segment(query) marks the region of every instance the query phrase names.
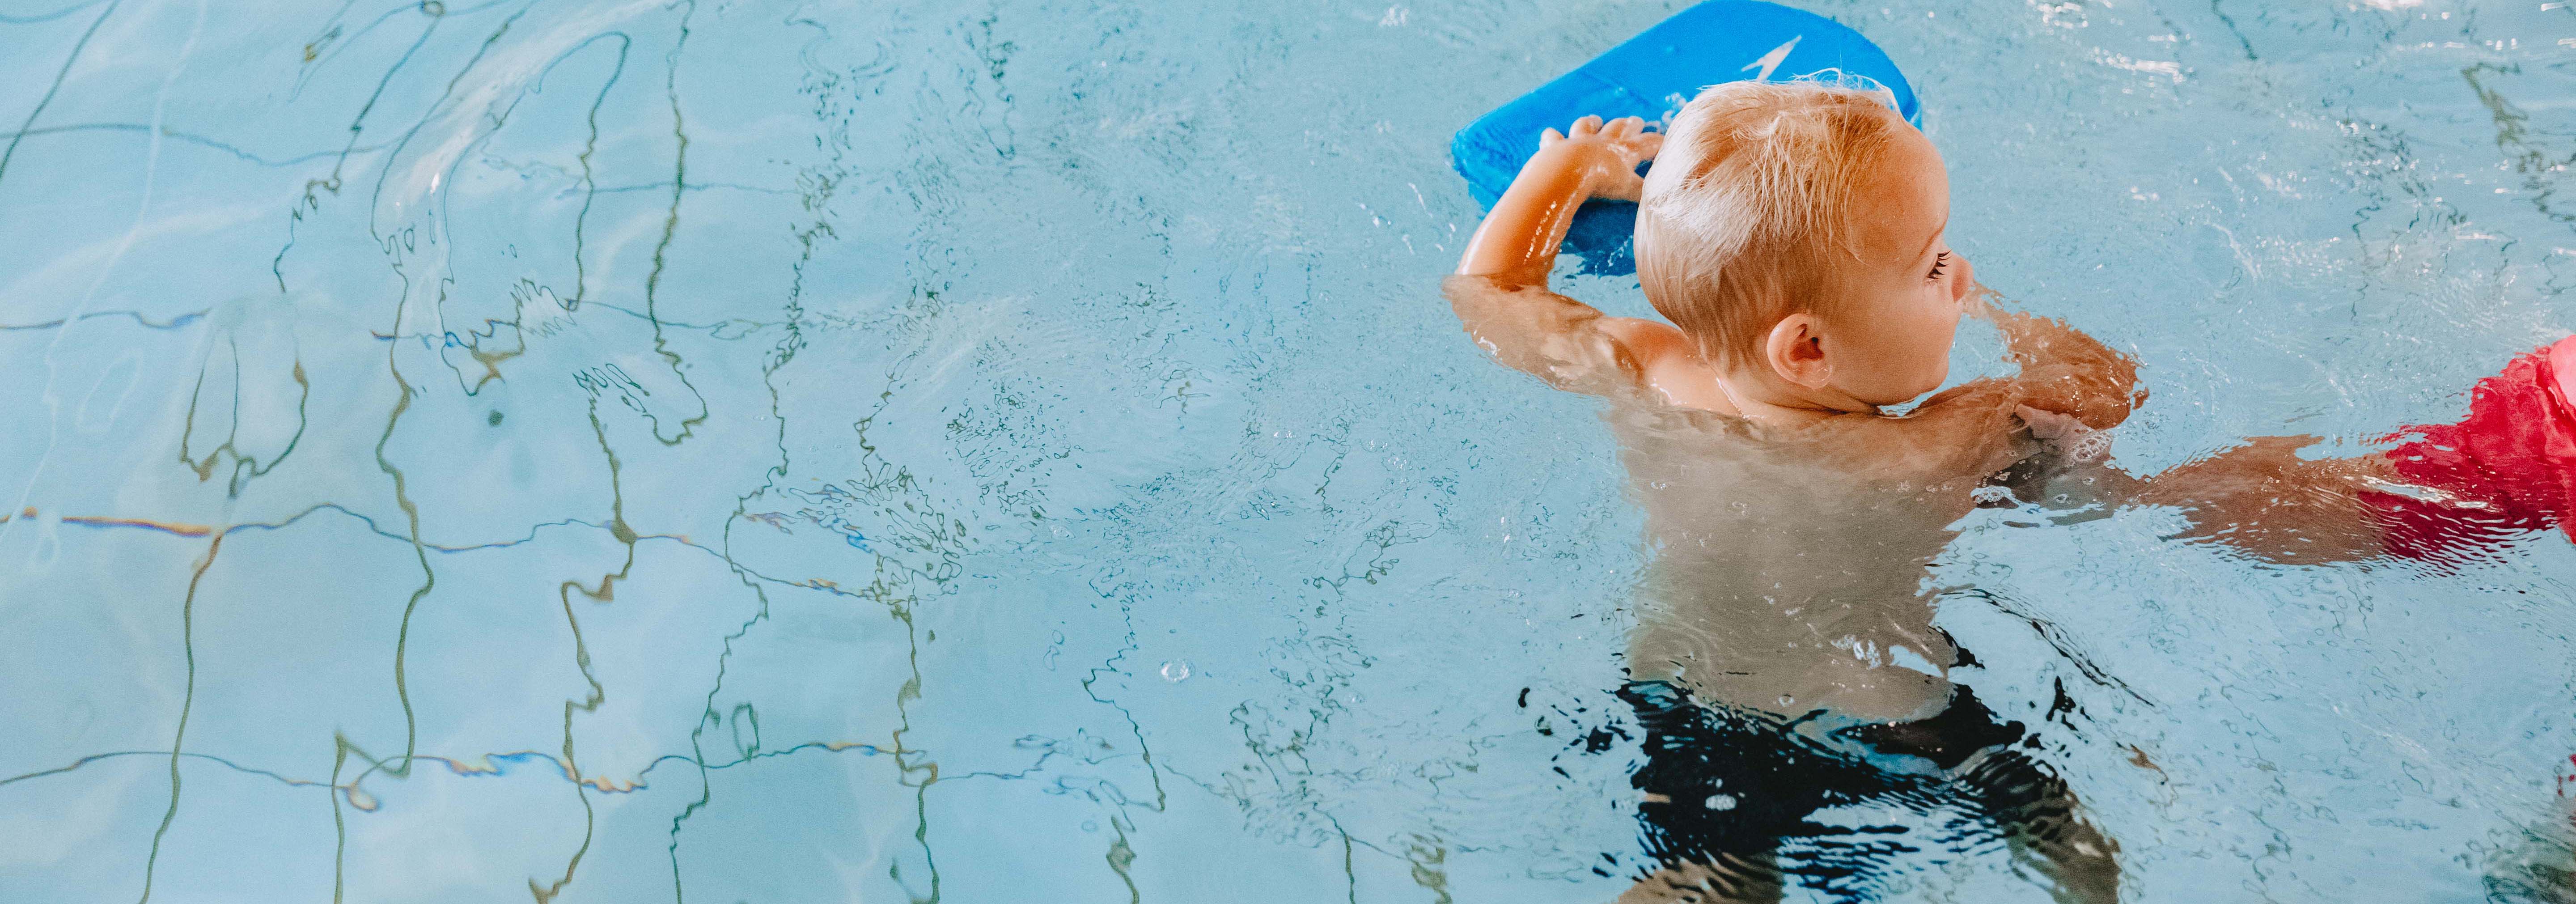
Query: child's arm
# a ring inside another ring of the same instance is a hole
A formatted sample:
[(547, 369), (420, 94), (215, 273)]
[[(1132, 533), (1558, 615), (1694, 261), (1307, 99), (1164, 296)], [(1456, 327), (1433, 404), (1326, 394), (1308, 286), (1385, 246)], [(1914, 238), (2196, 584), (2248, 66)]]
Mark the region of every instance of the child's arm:
[[(1456, 312), (1473, 338), (1505, 364), (1537, 375), (1562, 388), (1600, 392), (1638, 379), (1641, 341), (1682, 339), (1671, 327), (1646, 321), (1604, 317), (1598, 310), (1546, 289), (1556, 255), (1577, 209), (1593, 198), (1636, 200), (1642, 182), (1634, 168), (1657, 152), (1663, 136), (1643, 131), (1643, 120), (1632, 117), (1604, 124), (1599, 117), (1584, 117), (1562, 136), (1552, 129), (1471, 238), (1455, 275), (1443, 284)], [(1627, 380), (1613, 379), (1624, 370)]]
[(1456, 274), (1486, 277), (1501, 289), (1545, 288), (1554, 260), (1575, 213), (1584, 202), (1596, 198), (1636, 201), (1643, 183), (1635, 166), (1652, 158), (1661, 145), (1662, 135), (1645, 132), (1643, 119), (1631, 117), (1605, 123), (1597, 116), (1587, 116), (1573, 124), (1568, 135), (1549, 128), (1541, 138), (1541, 149), (1526, 162), (1506, 192), (1473, 235)]

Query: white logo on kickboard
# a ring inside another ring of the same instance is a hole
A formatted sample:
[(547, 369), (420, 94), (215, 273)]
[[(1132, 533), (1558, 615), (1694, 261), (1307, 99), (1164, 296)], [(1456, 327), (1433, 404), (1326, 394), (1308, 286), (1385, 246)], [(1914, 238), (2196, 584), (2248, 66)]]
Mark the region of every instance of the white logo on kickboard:
[(1753, 78), (1757, 81), (1768, 81), (1776, 68), (1782, 64), (1804, 35), (1799, 35), (1771, 50), (1763, 56), (1742, 68), (1742, 70), (1760, 70)]

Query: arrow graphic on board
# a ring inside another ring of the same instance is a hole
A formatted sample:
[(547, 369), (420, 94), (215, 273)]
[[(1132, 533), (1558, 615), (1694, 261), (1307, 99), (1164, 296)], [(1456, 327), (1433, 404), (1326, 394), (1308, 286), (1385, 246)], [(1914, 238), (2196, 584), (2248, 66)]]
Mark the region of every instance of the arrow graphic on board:
[(1799, 34), (1753, 62), (1744, 66), (1741, 70), (1760, 70), (1753, 78), (1757, 81), (1768, 81), (1776, 68), (1784, 62), (1786, 58), (1804, 36)]

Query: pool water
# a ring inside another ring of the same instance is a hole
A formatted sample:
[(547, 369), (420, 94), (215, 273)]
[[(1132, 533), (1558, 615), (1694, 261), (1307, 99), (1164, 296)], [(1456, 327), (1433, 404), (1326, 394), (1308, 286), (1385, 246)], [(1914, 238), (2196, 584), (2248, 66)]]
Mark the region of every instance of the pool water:
[[(1615, 692), (1647, 550), (1599, 405), (1494, 365), (1462, 335), (1437, 286), (1480, 214), (1445, 159), (1456, 128), (1680, 8), (1680, 2), (1042, 3), (20, 0), (1, 9), (0, 382), (0, 879), (0, 901), (1610, 901), (1640, 873), (1636, 725)], [(2115, 437), (2121, 466), (2151, 472), (2262, 434), (2313, 433), (2348, 455), (2401, 425), (2455, 420), (2473, 382), (2576, 325), (2561, 292), (2576, 275), (2576, 8), (2559, 2), (1802, 3), (1877, 40), (1913, 79), (1953, 178), (1952, 242), (1997, 290), (2136, 354), (2152, 398)], [(1984, 664), (1957, 674), (2003, 716), (2024, 722), (2121, 855), (2123, 895), (2139, 901), (2571, 901), (2566, 780), (2576, 774), (2576, 549), (2555, 534), (2519, 538), (2459, 567), (2267, 565), (2176, 534), (2176, 513), (2142, 507), (2063, 526), (2009, 508), (1977, 512), (1924, 580), (1946, 591), (1939, 622)], [(1940, 830), (1939, 814), (1842, 807), (1819, 819), (1906, 828), (1844, 880), (1790, 899), (2047, 901), (1990, 838)], [(1564, 276), (1558, 288), (1621, 314), (1647, 311), (1633, 277)], [(1999, 373), (1995, 337), (1971, 330), (1954, 374)]]

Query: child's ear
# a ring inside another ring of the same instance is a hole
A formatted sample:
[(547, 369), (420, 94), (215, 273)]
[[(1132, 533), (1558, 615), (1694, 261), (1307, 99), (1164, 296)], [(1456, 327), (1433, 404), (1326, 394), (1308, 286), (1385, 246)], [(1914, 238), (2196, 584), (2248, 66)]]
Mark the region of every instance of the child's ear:
[(1782, 319), (1769, 332), (1764, 345), (1764, 357), (1775, 373), (1785, 381), (1811, 390), (1826, 387), (1833, 372), (1822, 347), (1821, 322), (1811, 314), (1797, 313)]

